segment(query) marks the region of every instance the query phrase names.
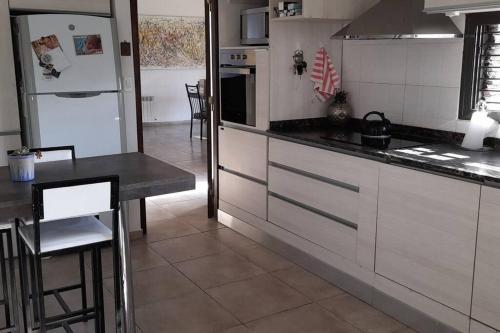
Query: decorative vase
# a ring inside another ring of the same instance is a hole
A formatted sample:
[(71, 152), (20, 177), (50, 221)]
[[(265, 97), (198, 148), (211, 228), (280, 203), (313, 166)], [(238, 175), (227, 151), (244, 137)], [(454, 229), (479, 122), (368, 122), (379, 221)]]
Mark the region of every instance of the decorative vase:
[(8, 158), (9, 166), (10, 170), (11, 180), (15, 182), (25, 182), (33, 180), (35, 179), (34, 153), (28, 153), (30, 154), (16, 155), (9, 155)]
[(346, 123), (349, 119), (351, 115), (351, 110), (350, 106), (346, 103), (334, 103), (328, 107), (327, 112), (327, 116), (330, 122), (334, 125), (341, 125)]

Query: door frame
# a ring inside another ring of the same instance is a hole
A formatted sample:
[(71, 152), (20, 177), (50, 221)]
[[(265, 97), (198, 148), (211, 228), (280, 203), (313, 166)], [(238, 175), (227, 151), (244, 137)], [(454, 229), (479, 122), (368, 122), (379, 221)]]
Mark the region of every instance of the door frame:
[[(208, 106), (207, 125), (207, 156), (208, 208), (208, 218), (212, 218), (216, 216), (218, 207), (218, 175), (217, 171), (218, 167), (218, 133), (219, 115), (218, 80), (219, 80), (217, 68), (219, 55), (218, 40), (219, 33), (218, 28), (218, 0), (205, 0), (205, 38), (206, 60), (206, 84), (205, 91), (206, 105)], [(131, 21), (132, 35), (132, 51), (134, 71), (136, 110), (137, 132), (138, 151), (144, 154), (143, 128), (142, 121), (142, 97), (141, 84), (140, 61), (138, 14), (138, 0), (130, 0)], [(145, 199), (140, 199), (141, 227), (145, 235), (147, 232)]]
[[(140, 62), (139, 39), (138, 12), (138, 0), (130, 0), (131, 25), (132, 37), (132, 51), (134, 72), (135, 97), (137, 132), (137, 136), (138, 152), (144, 153), (143, 129), (142, 118), (142, 98), (141, 83)], [(147, 234), (146, 204), (145, 199), (140, 199), (140, 223), (143, 234)]]
[(207, 155), (208, 201), (208, 218), (217, 217), (218, 203), (218, 126), (220, 121), (219, 96), (219, 47), (218, 0), (205, 0), (205, 30), (206, 52), (206, 78), (208, 93), (204, 95), (207, 99), (205, 104), (210, 106), (210, 112), (207, 118), (207, 136), (208, 140)]

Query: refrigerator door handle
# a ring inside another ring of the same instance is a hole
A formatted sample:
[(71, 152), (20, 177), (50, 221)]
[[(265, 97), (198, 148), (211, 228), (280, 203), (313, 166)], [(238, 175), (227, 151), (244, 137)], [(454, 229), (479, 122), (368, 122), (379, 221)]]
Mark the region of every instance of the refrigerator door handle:
[(73, 92), (69, 93), (57, 93), (54, 95), (60, 98), (85, 98), (96, 97), (102, 94), (100, 93), (102, 92)]

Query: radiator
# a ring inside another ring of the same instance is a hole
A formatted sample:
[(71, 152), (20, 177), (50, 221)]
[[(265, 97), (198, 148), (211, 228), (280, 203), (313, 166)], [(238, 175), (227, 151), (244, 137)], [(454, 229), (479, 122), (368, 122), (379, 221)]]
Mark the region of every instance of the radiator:
[(157, 120), (156, 116), (154, 112), (154, 96), (142, 96), (141, 103), (142, 101), (142, 121), (145, 122), (153, 122)]

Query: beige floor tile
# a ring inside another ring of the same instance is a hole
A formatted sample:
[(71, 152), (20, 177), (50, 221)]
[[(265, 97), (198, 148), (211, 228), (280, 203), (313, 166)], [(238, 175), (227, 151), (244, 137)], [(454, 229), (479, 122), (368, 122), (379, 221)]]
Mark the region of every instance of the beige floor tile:
[(226, 329), (238, 325), (238, 321), (229, 313), (204, 293), (200, 292), (194, 292), (181, 297), (151, 304), (136, 310), (136, 319), (138, 326), (142, 329), (144, 333), (209, 333), (222, 332)]
[(317, 276), (297, 266), (293, 266), (285, 269), (273, 272), (272, 275), (278, 278), (287, 284), (303, 293), (311, 299), (315, 301), (339, 295), (343, 294), (343, 291)]
[(361, 332), (345, 321), (339, 319), (316, 304), (311, 304), (305, 306), (260, 319), (246, 324), (252, 332), (259, 333), (344, 333), (359, 333)]
[(167, 206), (162, 206), (169, 212), (175, 216), (185, 216), (190, 215), (203, 214), (207, 215), (207, 199), (195, 199), (191, 200), (183, 201), (172, 203)]
[(392, 333), (404, 327), (404, 325), (367, 304), (348, 294), (345, 294), (320, 301), (319, 304), (340, 318), (346, 320), (354, 326), (368, 333)]
[[(151, 250), (143, 240), (137, 240), (132, 242), (130, 247), (132, 270), (136, 271), (148, 269), (168, 264), (167, 261), (155, 252)], [(103, 278), (109, 278), (113, 277), (113, 257), (111, 248), (107, 248), (102, 250), (102, 260)], [(86, 264), (89, 269), (91, 269), (91, 258), (88, 253), (86, 256)]]
[(244, 325), (240, 325), (235, 327), (234, 327), (227, 330), (223, 331), (223, 333), (251, 333), (252, 331), (245, 326)]
[(182, 219), (176, 218), (172, 218), (172, 219), (157, 221), (148, 224), (147, 229), (148, 227), (147, 234), (145, 237), (146, 242), (150, 243), (168, 239), (173, 238), (185, 236), (193, 234), (199, 233), (200, 231), (189, 224), (185, 223)]
[(267, 274), (257, 276), (247, 280), (227, 284), (219, 287), (208, 289), (207, 292), (223, 306), (234, 314), (237, 318), (243, 322), (248, 322), (266, 316), (290, 309), (295, 308), (308, 303), (309, 301), (306, 297), (272, 276)]
[(160, 221), (162, 220), (174, 218), (175, 216), (172, 212), (153, 203), (148, 203), (146, 206), (146, 218), (147, 222)]
[[(198, 290), (197, 286), (170, 265), (166, 265), (150, 269), (137, 272), (134, 272), (133, 276), (134, 288), (134, 301), (136, 308), (152, 303), (171, 298), (174, 298)], [(106, 279), (104, 284), (108, 291), (113, 292), (114, 284), (112, 279)]]
[(180, 218), (182, 221), (187, 223), (191, 225), (197, 229), (202, 232), (221, 229), (226, 227), (224, 225), (216, 221), (217, 220), (213, 218), (211, 219), (207, 218), (207, 216), (204, 212), (203, 214), (187, 215)]
[(157, 242), (150, 245), (152, 249), (171, 263), (174, 263), (219, 253), (229, 249), (221, 243), (208, 235), (202, 234), (193, 235)]
[(265, 273), (264, 271), (252, 263), (238, 255), (232, 252), (225, 252), (218, 254), (204, 257), (175, 264), (175, 266), (191, 280), (203, 289), (207, 289), (213, 287), (248, 278)]
[[(47, 290), (80, 283), (80, 272), (79, 259), (78, 255), (66, 255), (64, 256), (55, 256), (49, 259), (42, 260), (43, 280), (45, 290)], [(90, 278), (91, 272), (86, 268), (86, 276)]]
[(294, 264), (277, 254), (269, 250), (262, 246), (257, 244), (258, 245), (253, 246), (238, 248), (233, 249), (238, 253), (254, 263), (258, 266), (265, 270), (269, 272), (287, 268), (292, 267)]
[(222, 229), (211, 231), (207, 233), (223, 243), (229, 247), (238, 250), (243, 250), (250, 246), (257, 246), (258, 244), (250, 239), (236, 232), (229, 228)]
[(398, 330), (394, 333), (417, 333), (416, 331), (408, 327), (406, 327), (400, 330)]

